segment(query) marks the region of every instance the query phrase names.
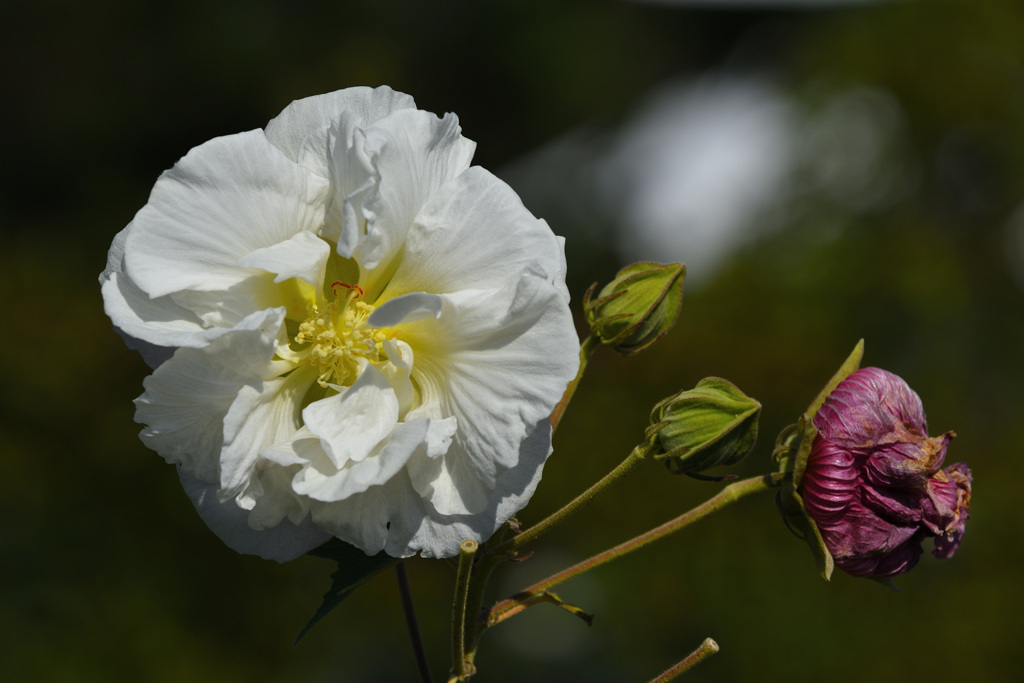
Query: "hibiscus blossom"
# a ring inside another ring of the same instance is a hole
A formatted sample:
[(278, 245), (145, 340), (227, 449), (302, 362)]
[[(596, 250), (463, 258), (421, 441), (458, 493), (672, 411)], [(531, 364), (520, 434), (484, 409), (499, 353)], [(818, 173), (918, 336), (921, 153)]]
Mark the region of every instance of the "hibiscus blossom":
[(551, 449), (548, 417), (577, 371), (579, 347), (568, 305), (562, 239), (526, 210), (509, 186), (470, 162), (476, 144), (463, 137), (455, 115), (440, 117), (416, 109), (411, 97), (385, 88), (353, 88), (294, 102), (263, 129), (217, 138), (195, 148), (157, 180), (147, 204), (114, 240), (101, 281), (106, 311), (123, 337), (154, 369), (135, 405), (144, 443), (177, 467), (184, 487), (207, 524), (233, 549), (285, 561), (337, 536), (371, 554), (454, 556), (462, 539), (484, 540), (529, 501)]
[(972, 472), (961, 462), (942, 469), (952, 432), (929, 438), (922, 401), (903, 379), (883, 369), (868, 367), (852, 373), (835, 387), (813, 419), (817, 432), (801, 483), (804, 503), (835, 563), (851, 575), (884, 578), (904, 573), (914, 567), (923, 551), (922, 542), (934, 537), (934, 556), (948, 560), (959, 547), (970, 511)]

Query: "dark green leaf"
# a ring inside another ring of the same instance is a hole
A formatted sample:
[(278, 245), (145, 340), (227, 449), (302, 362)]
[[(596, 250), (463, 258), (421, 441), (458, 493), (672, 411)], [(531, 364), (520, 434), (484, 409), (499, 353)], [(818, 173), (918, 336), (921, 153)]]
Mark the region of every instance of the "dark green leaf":
[(307, 554), (335, 561), (338, 569), (331, 574), (332, 583), (315, 613), (296, 638), (296, 645), (308, 631), (371, 577), (392, 566), (401, 560), (390, 556), (383, 552), (370, 556), (354, 546), (334, 538)]

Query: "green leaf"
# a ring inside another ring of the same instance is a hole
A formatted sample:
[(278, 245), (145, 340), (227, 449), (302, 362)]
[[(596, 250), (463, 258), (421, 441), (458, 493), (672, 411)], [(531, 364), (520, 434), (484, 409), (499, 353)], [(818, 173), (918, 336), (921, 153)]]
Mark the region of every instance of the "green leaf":
[(387, 569), (401, 561), (382, 552), (372, 556), (366, 554), (361, 550), (335, 537), (307, 554), (335, 561), (338, 567), (331, 575), (332, 583), (315, 613), (295, 639), (296, 644), (305, 636), (308, 631), (371, 577)]

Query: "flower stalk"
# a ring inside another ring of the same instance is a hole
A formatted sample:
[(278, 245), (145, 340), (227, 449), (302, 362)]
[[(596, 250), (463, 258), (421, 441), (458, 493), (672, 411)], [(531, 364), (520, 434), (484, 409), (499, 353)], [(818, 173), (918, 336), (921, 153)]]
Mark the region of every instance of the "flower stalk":
[(635, 447), (626, 459), (601, 479), (556, 512), (494, 549), (496, 553), (514, 552), (536, 539), (554, 527), (563, 522), (588, 505), (599, 495), (621, 479), (647, 457), (653, 447), (647, 444), (642, 444)]
[(466, 655), (466, 610), (473, 564), (478, 547), (478, 542), (468, 539), (461, 542), (453, 605), (452, 626), (452, 668), (453, 674), (449, 681), (450, 683), (467, 680), (475, 671), (475, 667)]
[(735, 482), (725, 487), (717, 494), (700, 505), (665, 523), (612, 548), (608, 549), (536, 583), (514, 596), (494, 605), (487, 616), (486, 627), (493, 626), (521, 610), (517, 609), (520, 604), (534, 600), (535, 596), (571, 578), (632, 552), (673, 533), (749, 495), (779, 487), (788, 474), (772, 473)]
[(422, 683), (432, 683), (432, 679), (419, 626), (411, 593), (405, 562), (401, 561), (395, 565), (396, 573), (400, 596), (413, 650)]
[(665, 683), (672, 680), (681, 674), (692, 668), (712, 655), (717, 653), (720, 649), (716, 641), (711, 638), (706, 638), (699, 647), (678, 663), (661, 674), (651, 681), (651, 683)]
[(601, 344), (600, 340), (594, 335), (590, 334), (584, 340), (581, 345), (579, 357), (580, 361), (579, 368), (576, 376), (568, 385), (562, 398), (553, 411), (550, 420), (552, 432), (554, 432), (571, 400), (582, 377), (589, 361), (594, 352)]

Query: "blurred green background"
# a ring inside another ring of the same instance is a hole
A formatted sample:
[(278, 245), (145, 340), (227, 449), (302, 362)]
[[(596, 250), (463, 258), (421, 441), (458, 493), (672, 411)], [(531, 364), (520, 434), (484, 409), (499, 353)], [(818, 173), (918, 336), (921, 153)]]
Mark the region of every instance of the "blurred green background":
[[(727, 377), (764, 404), (760, 447), (737, 469), (742, 476), (765, 472), (773, 436), (799, 413), (860, 337), (867, 338), (866, 362), (904, 376), (923, 398), (933, 433), (956, 429), (949, 461), (965, 460), (976, 474), (973, 513), (961, 551), (949, 562), (925, 556), (894, 593), (842, 574), (821, 582), (806, 548), (785, 530), (769, 497), (749, 499), (692, 529), (562, 586), (560, 596), (598, 615), (592, 628), (549, 605), (536, 607), (486, 635), (478, 661), (481, 681), (638, 681), (651, 679), (711, 635), (723, 649), (685, 679), (699, 681), (1020, 680), (1017, 621), (1024, 606), (1020, 508), (1024, 302), (1024, 9), (1017, 0), (869, 3), (717, 3), (527, 0), (420, 2), (134, 2), (45, 0), (0, 6), (3, 118), (0, 380), (0, 586), (0, 670), (8, 681), (391, 681), (416, 679), (392, 573), (379, 575), (293, 647), (293, 641), (329, 584), (330, 563), (307, 556), (285, 566), (232, 553), (207, 531), (182, 493), (173, 470), (138, 441), (132, 403), (148, 370), (109, 328), (96, 283), (110, 240), (145, 202), (155, 178), (192, 147), (214, 136), (261, 127), (293, 99), (353, 85), (387, 84), (413, 95), (424, 110), (458, 112), (466, 135), (479, 143), (476, 161), (510, 181), (530, 208), (566, 237), (574, 306), (591, 281), (607, 281), (626, 260), (685, 260), (690, 272), (678, 329), (651, 350), (630, 360), (600, 352), (556, 438), (556, 451), (523, 522), (536, 521), (616, 464), (640, 437), (651, 404), (709, 374)], [(719, 489), (649, 466), (626, 481), (494, 581), (495, 599), (679, 513)], [(453, 565), (419, 560), (408, 563), (436, 679), (446, 672)]]

